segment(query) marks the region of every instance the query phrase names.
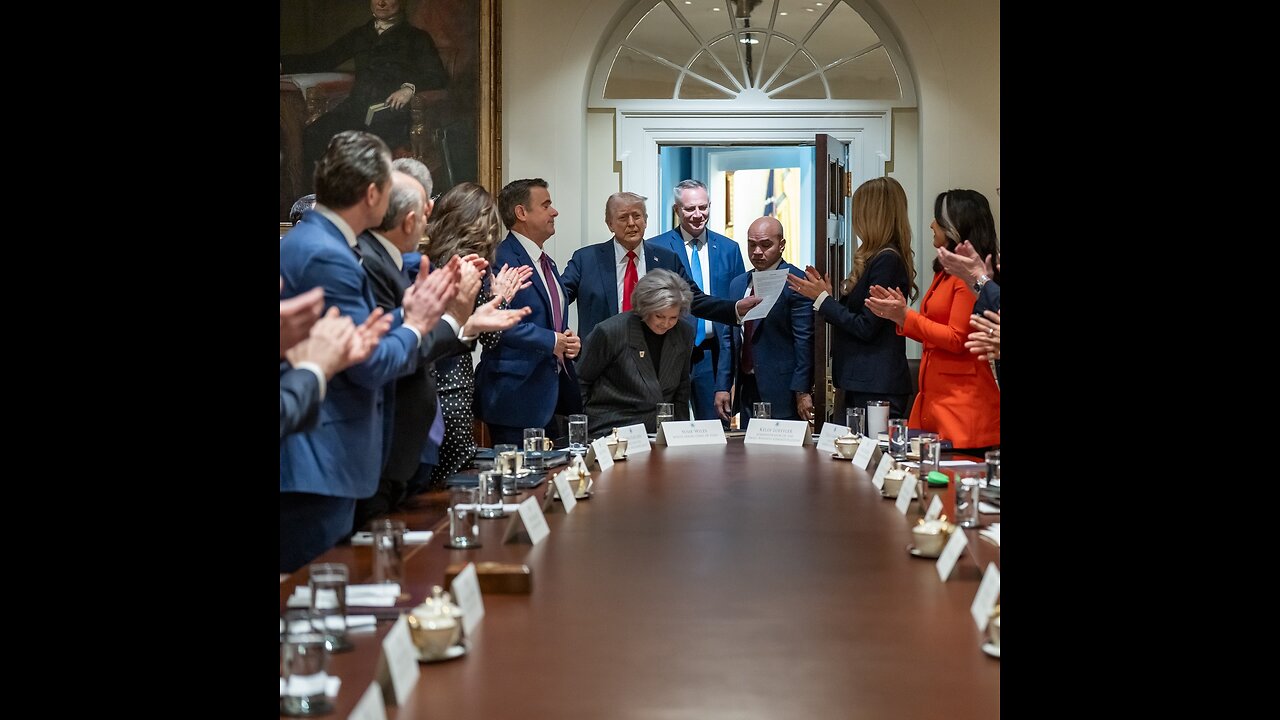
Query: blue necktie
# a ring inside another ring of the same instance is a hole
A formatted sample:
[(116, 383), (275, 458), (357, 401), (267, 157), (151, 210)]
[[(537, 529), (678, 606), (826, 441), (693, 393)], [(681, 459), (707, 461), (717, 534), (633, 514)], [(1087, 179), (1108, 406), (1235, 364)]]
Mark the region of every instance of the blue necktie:
[[(701, 286), (702, 278), (702, 269), (696, 240), (688, 245), (689, 249), (691, 273), (694, 281), (704, 293), (706, 289)], [(700, 345), (705, 338), (704, 321), (700, 319), (695, 319), (696, 325), (696, 332), (694, 344), (696, 346)]]

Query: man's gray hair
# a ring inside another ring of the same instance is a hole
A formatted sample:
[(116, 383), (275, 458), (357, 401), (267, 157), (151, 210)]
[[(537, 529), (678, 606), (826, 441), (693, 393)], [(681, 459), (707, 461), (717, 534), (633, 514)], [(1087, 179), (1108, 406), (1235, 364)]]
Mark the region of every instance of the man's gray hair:
[(392, 172), (392, 184), (387, 209), (381, 223), (376, 229), (384, 233), (393, 230), (402, 223), (410, 211), (422, 212), (423, 202), (423, 197), (409, 174), (398, 170)]
[(679, 308), (681, 314), (688, 313), (691, 305), (692, 295), (688, 282), (672, 271), (661, 269), (649, 270), (636, 284), (631, 298), (632, 310), (643, 319), (650, 315), (674, 306)]
[(682, 191), (690, 189), (701, 189), (707, 192), (709, 198), (710, 194), (708, 188), (703, 182), (693, 179), (686, 179), (677, 184), (673, 189), (673, 206), (678, 207), (682, 205)]
[(407, 157), (394, 160), (392, 164), (393, 169), (402, 171), (409, 175), (419, 182), (423, 187), (427, 198), (431, 199), (433, 190), (433, 181), (428, 167), (423, 163), (415, 158)]

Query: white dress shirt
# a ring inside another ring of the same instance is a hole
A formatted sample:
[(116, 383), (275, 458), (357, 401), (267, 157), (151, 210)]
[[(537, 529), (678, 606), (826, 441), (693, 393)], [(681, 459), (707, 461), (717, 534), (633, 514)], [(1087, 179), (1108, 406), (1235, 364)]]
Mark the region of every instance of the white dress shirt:
[[(696, 239), (696, 251), (699, 257), (699, 262), (702, 273), (700, 277), (693, 278), (704, 294), (712, 295), (709, 285), (710, 275), (710, 264), (708, 240), (704, 226), (704, 231), (700, 237)], [(692, 269), (692, 256), (694, 239), (681, 225), (679, 229), (684, 243), (685, 257)], [(705, 338), (714, 338), (714, 333), (711, 322), (706, 320), (697, 320), (703, 324)]]
[[(628, 264), (627, 250), (615, 237), (612, 241), (615, 252), (616, 287), (618, 302), (618, 312), (622, 312), (623, 286), (626, 268)], [(642, 241), (635, 250), (636, 255), (635, 264), (637, 272), (637, 281), (647, 272), (644, 241)]]

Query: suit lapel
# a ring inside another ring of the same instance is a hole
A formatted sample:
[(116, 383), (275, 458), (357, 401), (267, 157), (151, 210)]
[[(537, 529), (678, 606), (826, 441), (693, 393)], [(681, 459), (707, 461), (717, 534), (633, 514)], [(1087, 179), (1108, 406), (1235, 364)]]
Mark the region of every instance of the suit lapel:
[[(658, 377), (653, 368), (653, 363), (648, 357), (648, 348), (643, 329), (643, 320), (637, 315), (632, 313), (627, 324), (627, 335), (634, 361), (637, 366), (637, 373), (648, 389), (651, 397), (664, 397)], [(666, 359), (669, 355), (665, 344), (663, 350), (663, 366), (665, 371)]]
[[(545, 277), (542, 272), (540, 264), (535, 262), (525, 250), (522, 244), (513, 234), (509, 233), (507, 239), (519, 264), (529, 266), (545, 283)], [(543, 282), (533, 282), (532, 286), (544, 306), (548, 318), (553, 318), (553, 313), (551, 303)], [(554, 327), (554, 319), (551, 326)]]
[[(689, 263), (688, 250), (684, 242), (683, 236), (680, 231), (679, 226), (670, 232), (670, 247), (676, 255), (678, 259), (684, 267), (686, 274), (692, 277), (692, 270)], [(700, 278), (694, 281), (699, 282)]]

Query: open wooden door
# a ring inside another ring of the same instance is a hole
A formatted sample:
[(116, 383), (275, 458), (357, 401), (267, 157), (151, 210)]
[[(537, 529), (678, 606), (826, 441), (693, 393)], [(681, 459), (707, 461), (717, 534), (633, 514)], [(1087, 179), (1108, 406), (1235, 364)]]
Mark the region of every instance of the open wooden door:
[[(831, 279), (834, 299), (841, 300), (841, 282), (849, 271), (853, 248), (850, 214), (852, 189), (852, 176), (849, 170), (849, 144), (824, 133), (815, 136), (815, 245), (813, 255), (818, 271)], [(815, 313), (814, 361), (815, 377), (814, 412), (814, 433), (821, 432), (822, 424), (834, 418), (843, 425), (845, 407), (843, 392), (837, 394), (832, 382), (830, 354), (830, 328), (821, 316)]]

